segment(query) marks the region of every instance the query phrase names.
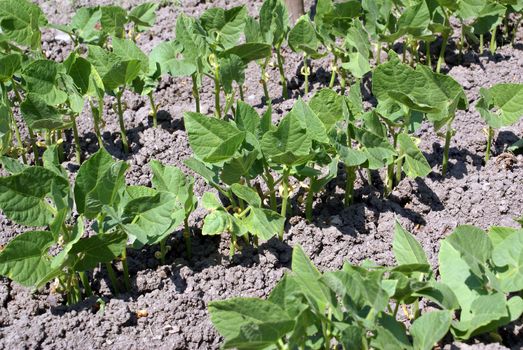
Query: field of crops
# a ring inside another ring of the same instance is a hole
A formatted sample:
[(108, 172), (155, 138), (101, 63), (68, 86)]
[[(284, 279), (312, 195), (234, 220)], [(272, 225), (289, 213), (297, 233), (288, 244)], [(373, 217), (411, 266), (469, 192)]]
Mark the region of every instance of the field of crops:
[(0, 0), (0, 349), (220, 349), (521, 349), (523, 345), (523, 46), (523, 0), (306, 0), (305, 15), (294, 21), (283, 0), (230, 1), (166, 0), (154, 2), (89, 0)]

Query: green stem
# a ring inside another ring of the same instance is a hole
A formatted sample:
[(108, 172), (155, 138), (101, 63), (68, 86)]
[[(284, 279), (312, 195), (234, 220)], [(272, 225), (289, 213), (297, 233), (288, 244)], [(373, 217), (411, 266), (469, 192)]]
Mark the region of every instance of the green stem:
[(447, 129), (445, 139), (444, 152), (443, 156), (442, 171), (442, 176), (445, 177), (447, 172), (448, 167), (449, 153), (450, 144), (453, 132), (451, 125), (452, 121), (453, 120), (449, 121), (447, 125)]
[(351, 166), (347, 166), (345, 167), (346, 173), (346, 177), (345, 198), (345, 206), (347, 207), (353, 204), (354, 200), (354, 186), (356, 178), (356, 167)]
[(36, 141), (36, 137), (34, 133), (31, 128), (28, 127), (29, 137), (30, 135), (30, 141), (32, 146), (34, 157), (34, 161), (35, 165), (37, 165), (41, 164), (39, 157), (39, 150)]
[(116, 94), (117, 102), (117, 107), (118, 117), (121, 135), (124, 152), (127, 154), (129, 151), (128, 141), (125, 128), (123, 116), (123, 112), (121, 99), (123, 91), (123, 89)]
[(335, 55), (332, 65), (332, 69), (331, 76), (329, 84), (329, 88), (332, 89), (334, 86), (335, 81), (337, 73), (337, 58)]
[(303, 65), (303, 70), (302, 74), (303, 74), (305, 79), (304, 86), (304, 93), (306, 96), (309, 92), (309, 80), (310, 70), (308, 66), (308, 55), (306, 55), (304, 56)]
[[(290, 172), (290, 169), (285, 166), (284, 166), (282, 183), (283, 189), (282, 199), (281, 216), (286, 219), (287, 214), (287, 210), (289, 194), (289, 187), (288, 180)], [(284, 229), (283, 231), (282, 229), (279, 236), (280, 240), (283, 240)]]
[[(2, 90), (4, 102), (8, 110), (11, 117), (12, 123), (13, 128), (15, 132), (15, 137), (17, 141), (17, 145), (21, 152), (22, 159), (25, 165), (26, 164), (27, 164), (26, 152), (25, 151), (21, 137), (20, 131), (15, 118), (14, 114), (12, 110), (12, 106), (8, 97), (7, 90), (4, 83), (0, 83), (0, 89)], [(14, 90), (14, 86), (13, 84), (13, 88)]]
[(127, 291), (130, 291), (131, 289), (130, 277), (129, 272), (127, 256), (127, 247), (124, 247), (123, 251), (122, 252), (121, 258), (123, 270), (123, 274), (125, 287)]
[(166, 246), (167, 236), (160, 241), (160, 261), (162, 265), (165, 265), (166, 260), (165, 258), (167, 251)]
[(490, 51), (492, 55), (494, 55), (496, 51), (497, 47), (496, 37), (497, 33), (497, 27), (495, 27), (492, 32), (492, 34), (490, 44)]
[(492, 143), (494, 134), (494, 130), (493, 128), (489, 126), (488, 130), (487, 143), (487, 147), (485, 157), (485, 162), (487, 162), (489, 160), (490, 156)]
[(432, 67), (432, 59), (430, 49), (431, 46), (429, 41), (426, 41), (425, 44), (426, 58), (426, 62), (427, 66)]
[(484, 34), (480, 34), (479, 41), (480, 39), (479, 50), (481, 56), (484, 52)]
[(284, 70), (284, 59), (282, 55), (281, 54), (281, 45), (278, 45), (276, 49), (278, 65), (279, 72), (282, 86), (282, 93), (283, 99), (289, 99), (287, 87), (287, 83)]
[(311, 181), (309, 189), (307, 193), (305, 211), (306, 218), (309, 223), (312, 222), (313, 203), (314, 197), (313, 185), (316, 180), (317, 179), (313, 177), (312, 179), (311, 177)]
[(446, 32), (442, 37), (442, 44), (440, 52), (438, 59), (436, 70), (437, 73), (440, 73), (442, 64), (445, 60), (445, 53), (447, 45), (448, 39), (448, 35)]
[(368, 185), (371, 186), (373, 185), (372, 176), (372, 174), (371, 169), (367, 168), (366, 167), (367, 179)]
[(193, 96), (195, 100), (196, 112), (200, 113), (200, 96), (197, 82), (197, 78), (196, 73), (195, 73), (191, 75), (192, 81), (192, 90)]
[(111, 284), (112, 285), (114, 294), (116, 295), (120, 294), (117, 281), (115, 272), (110, 262), (109, 263), (105, 263), (105, 264), (108, 274)]
[(402, 177), (403, 157), (401, 153), (400, 154), (397, 160), (396, 161), (396, 184), (399, 184), (402, 178)]
[(464, 39), (464, 24), (462, 20), (461, 22), (460, 38), (459, 43), (459, 59), (460, 63), (462, 62), (463, 58)]
[(511, 46), (513, 46), (517, 35), (517, 31), (518, 31), (520, 25), (523, 18), (523, 16), (520, 16), (516, 22), (516, 23), (513, 29), (511, 41)]
[(273, 211), (277, 211), (277, 203), (276, 199), (275, 188), (274, 179), (270, 171), (266, 165), (264, 165), (265, 171), (265, 176), (267, 180), (267, 186), (269, 190), (269, 199), (271, 208)]
[(219, 120), (220, 119), (222, 118), (220, 100), (220, 93), (221, 89), (220, 86), (219, 67), (216, 67), (215, 70), (214, 75), (215, 95), (215, 110), (216, 116)]
[(87, 275), (85, 272), (81, 271), (82, 272), (78, 272), (78, 274), (83, 285), (86, 297), (90, 297), (93, 295)]
[(81, 153), (80, 142), (79, 138), (77, 125), (76, 120), (76, 116), (71, 116), (72, 122), (73, 135), (75, 144), (75, 154), (78, 164), (81, 164)]
[(98, 108), (96, 107), (92, 101), (93, 100), (89, 100), (89, 102), (91, 109), (93, 119), (93, 123), (95, 132), (99, 145), (100, 148), (104, 147), (103, 146), (103, 142), (100, 130), (100, 126), (99, 125), (100, 120), (99, 116), (100, 114), (99, 110), (104, 107), (100, 105), (100, 101)]
[(380, 65), (381, 63), (381, 59), (382, 45), (380, 41), (379, 40), (376, 44), (376, 55), (375, 62), (376, 60), (376, 65)]
[(269, 57), (267, 57), (263, 64), (261, 68), (261, 81), (264, 93), (265, 99), (265, 103), (268, 104), (266, 105), (271, 104), (271, 100), (269, 94), (267, 83), (268, 77), (266, 72), (266, 68), (269, 62)]
[(244, 94), (243, 85), (239, 85), (238, 87), (240, 96), (240, 100), (243, 101), (244, 101)]
[(153, 93), (151, 90), (148, 94), (149, 99), (151, 107), (153, 120), (153, 127), (156, 128), (157, 126), (157, 107), (154, 101), (154, 98)]
[(183, 235), (186, 248), (186, 251), (189, 259), (190, 258), (192, 257), (192, 247), (191, 234), (188, 221), (188, 217), (185, 217), (184, 222), (184, 228)]

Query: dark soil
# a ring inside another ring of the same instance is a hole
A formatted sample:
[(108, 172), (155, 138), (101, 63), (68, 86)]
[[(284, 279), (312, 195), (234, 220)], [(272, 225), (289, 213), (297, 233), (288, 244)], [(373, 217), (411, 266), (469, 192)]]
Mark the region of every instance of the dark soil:
[[(394, 263), (391, 247), (394, 220), (398, 219), (421, 242), (432, 263), (436, 265), (439, 242), (458, 225), (469, 224), (485, 228), (494, 225), (517, 226), (513, 219), (523, 213), (523, 156), (514, 156), (504, 153), (506, 147), (523, 136), (523, 122), (501, 130), (496, 136), (494, 154), (486, 165), (483, 160), (486, 147), (485, 124), (473, 108), (481, 87), (487, 87), (500, 82), (523, 82), (523, 54), (521, 44), (513, 48), (503, 45), (495, 56), (466, 53), (462, 65), (457, 65), (456, 54), (449, 50), (447, 72), (464, 86), (471, 103), (470, 111), (458, 113), (454, 126), (457, 131), (451, 146), (449, 175), (441, 177), (442, 141), (428, 124), (420, 129), (421, 146), (434, 170), (426, 179), (404, 179), (388, 199), (382, 199), (379, 173), (374, 174), (372, 187), (360, 176), (356, 188), (356, 204), (342, 210), (344, 179), (343, 172), (315, 201), (315, 221), (308, 225), (299, 212), (289, 220), (283, 243), (274, 239), (255, 249), (247, 247), (230, 259), (227, 237), (209, 238), (198, 234), (203, 213), (197, 210), (190, 222), (196, 235), (193, 241), (193, 258), (187, 259), (180, 232), (173, 235), (168, 264), (162, 267), (154, 257), (155, 248), (129, 252), (133, 287), (130, 293), (114, 296), (110, 293), (104, 270), (95, 270), (93, 277), (95, 290), (100, 297), (87, 300), (73, 307), (64, 307), (62, 298), (48, 289), (34, 293), (4, 279), (0, 278), (0, 349), (218, 349), (221, 340), (210, 322), (206, 308), (209, 301), (237, 296), (266, 296), (289, 268), (292, 247), (299, 243), (321, 270), (339, 269), (346, 260), (356, 263), (369, 258), (386, 265)], [(124, 96), (128, 107), (125, 118), (131, 149), (129, 156), (122, 154), (116, 117), (111, 108), (112, 99), (106, 99), (106, 123), (103, 136), (107, 148), (115, 157), (127, 160), (131, 166), (127, 179), (129, 184), (150, 184), (150, 172), (146, 164), (152, 159), (176, 165), (191, 175), (182, 162), (192, 154), (183, 128), (182, 113), (194, 109), (189, 79), (163, 78), (154, 96), (160, 105), (158, 129), (152, 129), (148, 99), (128, 93)], [(149, 33), (143, 34), (138, 42), (146, 52), (163, 40), (172, 38), (176, 14), (183, 11), (194, 16), (209, 6), (234, 6), (236, 2), (225, 0), (204, 4), (197, 0), (165, 1), (158, 13), (157, 24)], [(111, 2), (86, 0), (70, 1), (40, 1), (50, 20), (59, 23), (67, 22), (77, 6)], [(292, 98), (301, 96), (300, 57), (288, 50), (286, 56), (286, 73)], [(258, 83), (260, 71), (253, 63), (248, 70), (245, 91), (247, 101), (263, 111), (262, 89)], [(275, 67), (270, 69), (269, 91), (274, 101), (274, 118), (278, 118), (292, 107), (294, 100), (282, 101), (278, 73)], [(69, 53), (69, 45), (62, 34), (49, 30), (44, 36), (48, 56), (61, 60)], [(84, 157), (97, 151), (91, 116), (87, 113), (78, 120)], [(312, 62), (312, 93), (327, 85), (330, 75), (328, 58)], [(517, 349), (523, 347), (523, 333), (521, 321), (502, 330), (508, 346)], [(0, 214), (0, 244), (5, 244), (23, 229)], [(211, 81), (203, 81), (202, 98), (202, 113), (212, 113), (214, 107)], [(500, 344), (482, 345), (482, 338), (467, 344), (448, 344), (448, 349), (506, 349)], [(200, 196), (209, 189), (201, 178), (196, 177), (196, 192)], [(247, 2), (250, 13), (255, 14), (261, 3), (257, 0)], [(65, 162), (65, 166), (73, 173), (79, 168), (73, 162)], [(105, 305), (105, 312), (97, 312), (101, 299)], [(68, 158), (74, 160), (74, 150), (68, 149)], [(147, 317), (138, 317), (137, 312), (147, 311)], [(523, 43), (520, 31), (518, 42)]]

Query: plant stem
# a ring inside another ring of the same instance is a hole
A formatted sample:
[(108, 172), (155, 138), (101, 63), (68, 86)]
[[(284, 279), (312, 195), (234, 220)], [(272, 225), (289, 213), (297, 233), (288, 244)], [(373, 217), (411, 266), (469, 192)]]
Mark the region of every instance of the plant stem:
[(267, 186), (269, 190), (269, 199), (271, 208), (273, 211), (277, 211), (277, 204), (275, 192), (275, 188), (274, 179), (267, 166), (268, 165), (264, 165), (265, 172), (265, 176), (267, 180)]
[[(22, 161), (23, 159), (24, 164), (27, 164), (27, 159), (25, 153), (25, 148), (24, 148), (20, 133), (14, 114), (12, 110), (12, 107), (8, 97), (7, 90), (4, 83), (0, 83), (0, 89), (2, 90), (4, 102), (8, 110), (11, 117), (13, 129), (14, 129), (18, 147), (21, 151)], [(14, 90), (14, 86), (13, 84), (13, 88)]]
[(160, 241), (160, 261), (162, 265), (165, 265), (165, 261), (166, 261), (165, 257), (167, 252), (166, 245), (167, 236)]
[(264, 93), (265, 99), (265, 103), (270, 105), (271, 101), (269, 94), (267, 83), (268, 77), (266, 72), (266, 68), (269, 62), (269, 57), (267, 57), (261, 67), (261, 81)]
[(479, 49), (480, 55), (483, 55), (484, 51), (484, 34), (480, 34), (479, 41), (480, 39)]
[(83, 285), (86, 297), (89, 297), (93, 295), (87, 275), (85, 272), (81, 271), (82, 272), (78, 272), (78, 274)]
[(123, 89), (116, 94), (117, 102), (117, 109), (119, 122), (122, 141), (124, 152), (127, 154), (129, 151), (128, 141), (125, 128), (123, 116), (123, 112), (121, 99), (123, 91)]
[(240, 100), (243, 101), (244, 101), (244, 94), (243, 85), (239, 85), (238, 87), (240, 96)]
[(192, 257), (192, 247), (191, 234), (188, 221), (188, 217), (186, 216), (184, 220), (184, 228), (183, 235), (186, 248), (186, 251), (189, 259), (190, 258)]
[(75, 154), (78, 164), (81, 164), (81, 153), (80, 142), (79, 138), (77, 125), (76, 120), (76, 116), (72, 115), (71, 117), (72, 121), (73, 137), (74, 137), (75, 147)]
[(329, 88), (332, 89), (334, 86), (335, 81), (337, 73), (337, 57), (335, 56), (331, 67), (332, 73), (331, 71), (331, 76), (329, 84)]
[(347, 166), (345, 167), (346, 173), (346, 179), (345, 196), (344, 201), (345, 199), (345, 206), (347, 207), (353, 204), (354, 198), (354, 186), (356, 178), (356, 167), (351, 166)]
[(511, 41), (511, 46), (513, 46), (517, 35), (517, 31), (518, 31), (520, 25), (523, 18), (523, 14), (522, 16), (520, 16), (516, 22), (516, 23), (513, 29)]
[(116, 277), (116, 275), (112, 266), (110, 262), (105, 264), (108, 274), (109, 278), (115, 295), (120, 294)]
[(100, 113), (99, 111), (102, 106), (100, 106), (100, 102), (98, 108), (96, 108), (93, 102), (89, 98), (89, 102), (91, 109), (93, 119), (93, 123), (96, 136), (98, 140), (99, 146), (101, 148), (103, 147), (103, 143), (100, 130), (99, 123), (100, 119), (99, 117)]
[(302, 74), (303, 74), (305, 79), (304, 86), (304, 92), (306, 96), (309, 92), (309, 78), (310, 70), (308, 66), (308, 55), (306, 55), (304, 56), (303, 65), (303, 70)]
[(316, 180), (314, 176), (311, 180), (309, 189), (307, 193), (305, 211), (306, 219), (309, 223), (312, 222), (313, 203), (314, 197), (313, 185)]
[(430, 43), (431, 42), (427, 41), (425, 43), (426, 58), (426, 62), (427, 66), (432, 67), (432, 61), (430, 49)]
[(35, 165), (37, 165), (41, 164), (40, 160), (39, 159), (39, 151), (38, 147), (36, 143), (36, 137), (34, 133), (31, 128), (28, 127), (29, 137), (30, 135), (30, 140), (32, 147), (34, 155), (34, 161)]
[(494, 134), (494, 130), (493, 128), (489, 126), (488, 130), (487, 141), (487, 147), (485, 157), (485, 162), (487, 162), (489, 160), (491, 151), (492, 142)]
[(497, 33), (497, 27), (495, 27), (492, 32), (492, 34), (490, 44), (490, 51), (492, 55), (494, 55), (496, 51), (497, 47), (496, 37)]
[(399, 184), (402, 178), (402, 177), (403, 157), (401, 153), (400, 154), (397, 160), (396, 161), (396, 182), (394, 183)]
[(157, 126), (157, 107), (154, 101), (154, 98), (153, 93), (151, 90), (148, 94), (149, 99), (151, 107), (153, 120), (153, 127), (156, 128)]
[(379, 40), (376, 44), (376, 55), (375, 62), (376, 60), (376, 65), (380, 65), (381, 63), (381, 59), (382, 45), (380, 41)]
[(436, 70), (437, 73), (440, 73), (441, 69), (441, 67), (445, 59), (445, 53), (447, 45), (448, 39), (448, 34), (446, 33), (444, 33), (442, 37), (442, 44), (440, 52), (438, 59)]
[(200, 113), (200, 98), (198, 86), (197, 82), (197, 78), (196, 73), (194, 73), (191, 75), (192, 81), (192, 90), (193, 96), (195, 100), (196, 112)]
[(278, 65), (279, 72), (282, 86), (282, 93), (283, 99), (289, 99), (287, 87), (287, 83), (284, 70), (284, 59), (281, 54), (281, 44), (276, 47), (276, 49)]
[(462, 20), (461, 22), (460, 38), (459, 45), (459, 59), (460, 63), (462, 62), (463, 58), (464, 39), (464, 24)]
[(214, 75), (215, 93), (215, 109), (216, 117), (220, 119), (222, 118), (220, 100), (220, 93), (221, 89), (220, 86), (219, 67), (217, 67), (216, 66)]
[[(283, 189), (282, 199), (281, 216), (286, 219), (287, 212), (288, 200), (289, 196), (288, 179), (290, 173), (290, 169), (286, 166), (284, 166), (282, 183)], [(282, 229), (279, 236), (280, 240), (283, 240), (284, 229), (283, 231)]]
[(443, 156), (442, 171), (442, 176), (445, 177), (447, 172), (448, 167), (449, 153), (450, 144), (452, 136), (453, 131), (451, 125), (452, 121), (453, 120), (449, 121), (447, 125), (447, 129), (445, 139), (444, 152)]
[(121, 258), (123, 270), (123, 274), (125, 287), (127, 291), (130, 291), (131, 289), (130, 277), (129, 272), (127, 256), (127, 247), (124, 247), (123, 251), (122, 252)]

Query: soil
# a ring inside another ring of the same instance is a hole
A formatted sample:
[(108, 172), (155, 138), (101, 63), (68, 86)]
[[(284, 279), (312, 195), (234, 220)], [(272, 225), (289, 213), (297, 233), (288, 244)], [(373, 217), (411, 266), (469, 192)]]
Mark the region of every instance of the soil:
[[(454, 125), (456, 132), (451, 145), (449, 174), (441, 177), (442, 140), (427, 123), (420, 128), (421, 146), (434, 171), (425, 179), (403, 179), (388, 199), (381, 198), (382, 184), (378, 173), (374, 173), (372, 186), (360, 175), (357, 181), (355, 205), (343, 209), (344, 173), (329, 184), (327, 190), (316, 197), (313, 222), (308, 225), (299, 211), (288, 222), (283, 243), (274, 238), (257, 248), (247, 247), (230, 259), (227, 237), (202, 237), (199, 233), (203, 212), (197, 211), (190, 221), (194, 234), (192, 259), (187, 258), (180, 231), (173, 235), (168, 263), (162, 267), (154, 257), (155, 247), (129, 253), (132, 292), (115, 296), (111, 294), (104, 270), (95, 270), (92, 276), (97, 296), (72, 307), (64, 306), (62, 298), (48, 289), (36, 293), (0, 278), (0, 349), (145, 349), (219, 349), (221, 339), (210, 322), (206, 308), (209, 301), (237, 296), (265, 297), (285, 273), (289, 271), (292, 247), (299, 244), (321, 270), (339, 269), (345, 260), (356, 264), (370, 258), (381, 264), (394, 264), (391, 245), (395, 218), (416, 236), (435, 266), (440, 241), (458, 225), (471, 224), (485, 229), (491, 225), (518, 226), (513, 219), (523, 214), (523, 157), (505, 153), (506, 148), (523, 136), (522, 122), (498, 132), (491, 160), (485, 164), (483, 158), (486, 147), (485, 124), (473, 107), (479, 95), (479, 88), (502, 82), (523, 82), (523, 44), (513, 47), (502, 45), (494, 56), (477, 54), (477, 50), (466, 53), (462, 65), (457, 65), (456, 53), (449, 48), (445, 70), (464, 86), (471, 104), (470, 110), (458, 113)], [(159, 127), (154, 130), (149, 116), (150, 108), (147, 98), (126, 93), (124, 99), (128, 107), (125, 118), (131, 150), (127, 156), (122, 153), (117, 119), (111, 109), (112, 99), (106, 99), (106, 122), (103, 135), (105, 146), (113, 156), (128, 161), (131, 166), (126, 178), (129, 184), (150, 184), (150, 171), (146, 165), (151, 158), (178, 166), (188, 174), (193, 174), (182, 162), (192, 155), (183, 126), (182, 113), (194, 109), (189, 80), (165, 77), (159, 85), (154, 97), (160, 106)], [(209, 6), (234, 6), (236, 2), (221, 0), (205, 3), (196, 0), (163, 2), (158, 12), (157, 24), (138, 41), (147, 52), (162, 40), (172, 39), (175, 15), (182, 11), (196, 16)], [(273, 100), (274, 118), (278, 119), (292, 107), (295, 98), (302, 96), (301, 57), (286, 50), (286, 74), (292, 99), (282, 101), (277, 68), (270, 68), (269, 92)], [(483, 345), (483, 339), (475, 339), (467, 344), (446, 344), (445, 349), (519, 349), (523, 347), (523, 329), (520, 321), (501, 330), (506, 344)], [(111, 2), (90, 0), (68, 1), (39, 1), (49, 20), (58, 23), (66, 23), (74, 12), (74, 7)], [(245, 95), (248, 102), (263, 110), (263, 93), (259, 83), (259, 67), (252, 63), (247, 72)], [(44, 35), (47, 56), (61, 60), (67, 55), (70, 45), (61, 33), (47, 30)], [(83, 156), (87, 157), (97, 150), (96, 138), (92, 130), (92, 120), (87, 112), (78, 119)], [(327, 85), (330, 77), (329, 58), (312, 61), (311, 94)], [(0, 214), (0, 244), (4, 244), (24, 230)], [(203, 113), (212, 113), (214, 106), (211, 81), (204, 81), (201, 96)], [(63, 164), (74, 175), (78, 168), (74, 161), (74, 150), (66, 149), (69, 161)], [(210, 188), (196, 175), (196, 191), (199, 197)], [(262, 1), (245, 1), (251, 14), (255, 15)], [(123, 1), (123, 5), (128, 7), (140, 1)], [(517, 42), (523, 43), (521, 30)], [(102, 305), (105, 312), (97, 312)]]

